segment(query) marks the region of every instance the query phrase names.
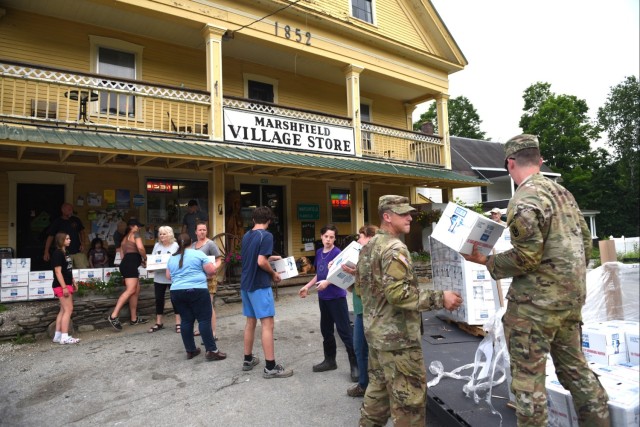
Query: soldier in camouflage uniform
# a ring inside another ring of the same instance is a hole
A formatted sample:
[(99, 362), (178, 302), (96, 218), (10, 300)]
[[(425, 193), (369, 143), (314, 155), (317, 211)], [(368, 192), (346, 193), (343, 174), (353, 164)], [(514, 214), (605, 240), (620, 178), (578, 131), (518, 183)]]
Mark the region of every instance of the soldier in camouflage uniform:
[(547, 355), (551, 354), (559, 381), (572, 395), (580, 426), (610, 426), (606, 393), (593, 372), (589, 368), (581, 349), (581, 310), (586, 298), (586, 268), (592, 247), (591, 234), (572, 194), (560, 185), (540, 174), (541, 159), (537, 136), (523, 134), (510, 139), (505, 145), (505, 167), (518, 187), (508, 206), (507, 219), (513, 250), (486, 257), (475, 249), (470, 256), (463, 255), (467, 260), (486, 265), (493, 279), (514, 277), (507, 295), (508, 306), (502, 321), (511, 361), (512, 381), (511, 388), (516, 398), (516, 410), (518, 426), (547, 426), (547, 404), (545, 384), (545, 370)]
[(444, 308), (454, 311), (463, 301), (458, 293), (447, 291), (428, 291), (419, 289), (408, 249), (397, 237), (408, 233), (412, 218), (410, 212), (414, 210), (407, 197), (388, 195), (380, 197), (378, 209), (381, 225), (377, 233), (361, 251), (356, 273), (356, 283), (360, 284), (361, 295), (363, 304), (365, 333), (369, 346), (369, 381), (361, 411), (360, 426), (385, 426), (390, 415), (395, 426), (417, 426), (424, 427), (426, 407), (426, 372), (420, 340), (421, 310)]

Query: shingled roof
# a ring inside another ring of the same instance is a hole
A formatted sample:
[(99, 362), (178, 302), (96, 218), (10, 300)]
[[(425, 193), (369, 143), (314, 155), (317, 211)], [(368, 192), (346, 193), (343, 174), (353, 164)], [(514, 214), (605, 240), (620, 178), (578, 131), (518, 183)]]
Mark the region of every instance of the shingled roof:
[[(504, 167), (504, 144), (502, 143), (474, 139), (461, 137), (450, 136), (452, 170), (460, 174), (475, 177), (483, 177), (489, 179), (508, 174)], [(540, 170), (544, 173), (552, 173), (554, 172), (544, 164)]]

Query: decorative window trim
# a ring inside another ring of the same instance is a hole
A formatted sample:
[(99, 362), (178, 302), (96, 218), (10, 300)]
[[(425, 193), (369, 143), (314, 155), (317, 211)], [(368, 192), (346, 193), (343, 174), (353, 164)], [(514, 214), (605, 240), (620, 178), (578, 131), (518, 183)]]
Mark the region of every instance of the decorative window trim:
[[(142, 58), (144, 46), (125, 41), (118, 39), (101, 36), (89, 35), (90, 47), (90, 71), (94, 74), (99, 74), (98, 52), (101, 47), (133, 54), (135, 58), (135, 80), (142, 80)], [(142, 101), (139, 97), (135, 97), (135, 120), (141, 120), (142, 115)], [(89, 103), (91, 110), (91, 114), (100, 114), (94, 103)]]
[(278, 89), (279, 80), (271, 78), (260, 75), (248, 73), (243, 73), (243, 84), (244, 98), (248, 99), (249, 95), (249, 91), (248, 84), (249, 81), (254, 81), (272, 85), (274, 93), (274, 104), (279, 104)]

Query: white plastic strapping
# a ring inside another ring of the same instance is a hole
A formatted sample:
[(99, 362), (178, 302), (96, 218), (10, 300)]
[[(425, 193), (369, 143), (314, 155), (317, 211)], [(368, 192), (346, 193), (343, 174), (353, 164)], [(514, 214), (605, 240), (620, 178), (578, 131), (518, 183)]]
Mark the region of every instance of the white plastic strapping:
[[(442, 378), (464, 379), (468, 382), (461, 388), (467, 397), (471, 397), (477, 405), (482, 399), (487, 403), (492, 413), (498, 415), (502, 425), (502, 416), (493, 406), (491, 400), (493, 387), (505, 381), (509, 371), (509, 357), (504, 336), (504, 332), (501, 320), (506, 308), (501, 308), (492, 315), (482, 328), (488, 333), (480, 343), (476, 351), (474, 363), (461, 366), (450, 372), (444, 372), (443, 366), (440, 361), (433, 361), (430, 365), (428, 370), (437, 377), (428, 382), (427, 386), (432, 387), (438, 384)], [(473, 368), (472, 375), (460, 375), (459, 372)]]

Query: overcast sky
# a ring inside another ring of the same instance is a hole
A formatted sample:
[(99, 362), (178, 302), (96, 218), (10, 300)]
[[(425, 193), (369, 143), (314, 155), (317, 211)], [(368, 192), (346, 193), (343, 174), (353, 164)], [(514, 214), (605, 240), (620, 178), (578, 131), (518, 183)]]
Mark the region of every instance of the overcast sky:
[[(621, 83), (626, 76), (638, 75), (640, 71), (640, 53), (639, 0), (538, 0), (534, 1), (504, 0), (431, 0), (469, 63), (465, 69), (450, 75), (450, 97), (466, 96), (475, 107), (482, 121), (480, 128), (494, 141), (503, 142), (522, 132), (518, 125), (524, 104), (522, 96), (525, 89), (537, 81), (550, 82), (552, 93), (573, 95), (587, 102), (590, 115), (594, 117), (599, 107), (603, 106), (611, 87)], [(425, 111), (428, 104), (422, 104), (414, 112), (414, 122)]]

